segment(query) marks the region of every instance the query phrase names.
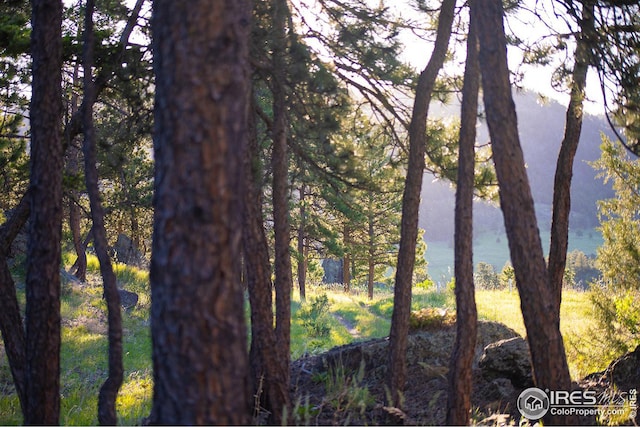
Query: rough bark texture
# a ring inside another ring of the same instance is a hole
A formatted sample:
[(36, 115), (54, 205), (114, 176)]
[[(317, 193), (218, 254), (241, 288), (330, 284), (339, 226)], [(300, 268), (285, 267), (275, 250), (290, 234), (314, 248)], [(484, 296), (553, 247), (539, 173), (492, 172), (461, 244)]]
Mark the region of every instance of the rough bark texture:
[(29, 192), (21, 200), (9, 220), (4, 223), (0, 229), (0, 329), (4, 343), (5, 350), (23, 414), (26, 409), (25, 378), (26, 363), (25, 354), (25, 334), (14, 282), (6, 260), (11, 244), (28, 219), (30, 210), (29, 201)]
[(570, 102), (567, 108), (565, 130), (557, 162), (554, 184), (553, 208), (548, 271), (556, 305), (555, 310), (559, 313), (568, 245), (569, 219), (571, 204), (571, 184), (573, 173), (573, 163), (578, 146), (582, 129), (584, 92), (591, 51), (589, 36), (595, 32), (594, 25), (594, 6), (592, 2), (588, 1), (583, 4), (581, 28), (582, 32), (577, 39)]
[(61, 25), (62, 21), (62, 2), (58, 0), (32, 0), (32, 24), (31, 53), (33, 62), (32, 69), (32, 94), (30, 114), (31, 134), (31, 169), (30, 190), (31, 202), (27, 256), (26, 293), (26, 372), (25, 379), (26, 401), (24, 417), (25, 424), (58, 424), (60, 405), (60, 281), (62, 210), (62, 186), (63, 154), (61, 137), (62, 107), (61, 77), (62, 59)]
[(245, 213), (243, 229), (243, 239), (246, 283), (248, 288), (251, 313), (251, 344), (249, 356), (252, 391), (254, 398), (254, 421), (257, 425), (262, 410), (269, 412), (268, 423), (280, 426), (284, 421), (282, 417), (284, 408), (290, 407), (288, 375), (286, 371), (288, 355), (282, 353), (277, 343), (273, 324), (274, 320), (272, 294), (271, 266), (267, 239), (265, 233), (262, 208), (263, 204), (261, 179), (262, 173), (259, 156), (258, 145), (253, 116), (249, 117), (249, 147), (245, 156)]
[[(85, 162), (85, 180), (90, 203), (95, 247), (100, 266), (103, 283), (103, 293), (107, 304), (108, 316), (108, 377), (100, 388), (98, 400), (98, 420), (101, 425), (117, 425), (116, 402), (117, 394), (123, 380), (122, 341), (122, 324), (119, 292), (117, 286), (116, 279), (108, 252), (108, 245), (104, 217), (105, 213), (101, 202), (98, 181), (96, 140), (93, 119), (93, 106), (89, 101), (83, 110), (83, 150)], [(95, 4), (93, 0), (86, 0), (85, 13), (83, 49), (84, 91), (85, 97), (89, 100), (95, 98), (94, 94), (95, 90), (92, 73), (94, 61), (93, 56), (94, 37), (93, 30), (93, 13)]]
[(430, 101), (437, 75), (444, 62), (450, 37), (456, 0), (443, 0), (440, 12), (436, 41), (432, 55), (426, 67), (419, 76), (409, 132), (409, 161), (403, 197), (400, 245), (399, 249), (394, 294), (394, 307), (390, 329), (389, 366), (387, 380), (391, 393), (392, 405), (400, 406), (400, 396), (406, 381), (406, 353), (411, 301), (411, 291), (418, 227), (418, 215), (426, 149), (426, 122)]
[[(554, 309), (555, 305), (544, 258), (530, 188), (518, 135), (516, 112), (512, 97), (507, 63), (502, 4), (500, 0), (483, 0), (472, 3), (472, 12), (477, 20), (480, 46), (480, 62), (485, 106), (493, 150), (494, 160), (499, 186), (500, 198), (518, 290), (520, 294), (522, 311), (532, 358), (536, 385), (542, 389), (559, 390), (571, 390), (571, 384), (562, 337), (559, 328), (559, 315)], [(566, 424), (573, 421), (566, 417), (550, 417), (544, 423)]]
[[(290, 233), (288, 185), (288, 172), (289, 162), (287, 142), (286, 69), (286, 23), (289, 12), (286, 0), (274, 0), (273, 5), (273, 50), (272, 57), (273, 87), (273, 148), (272, 153), (273, 193), (272, 197), (273, 207), (275, 251), (276, 327), (276, 334), (278, 345), (289, 360), (290, 345), (292, 270), (290, 248)], [(287, 363), (287, 374), (289, 371), (289, 363)]]
[(462, 96), (461, 115), (461, 124), (459, 140), (459, 153), (455, 213), (455, 260), (454, 264), (455, 276), (456, 314), (456, 339), (450, 363), (446, 422), (450, 425), (468, 425), (470, 420), (472, 381), (472, 365), (477, 335), (477, 314), (473, 274), (473, 203), (476, 130), (480, 76), (475, 22), (471, 19), (467, 43), (467, 55)]
[[(1, 248), (0, 253), (0, 292), (2, 296), (0, 300), (0, 328), (2, 332), (9, 363), (19, 397), (22, 389), (21, 406), (24, 414), (26, 408), (26, 389), (24, 373), (26, 369), (25, 342), (25, 332), (21, 321), (16, 323), (13, 319), (21, 318), (19, 311), (15, 311), (18, 306), (14, 284), (9, 272), (6, 255), (16, 235), (25, 224), (30, 214), (31, 206), (31, 197), (29, 191), (22, 198), (17, 208), (3, 226), (3, 230), (0, 239)], [(121, 35), (121, 54), (123, 54), (128, 44), (129, 37), (136, 24), (141, 8), (145, 0), (137, 0), (133, 10)], [(81, 132), (82, 105), (79, 110), (74, 113), (64, 129), (63, 147), (68, 146), (69, 142)], [(107, 82), (112, 78), (117, 67), (103, 67), (100, 74), (96, 80), (96, 88), (95, 97), (105, 87)], [(92, 235), (91, 230), (83, 244), (84, 249)], [(117, 55), (113, 57), (115, 65), (120, 59)]]
[(243, 201), (243, 157), (246, 146), (246, 127), (249, 81), (248, 43), (250, 31), (251, 10), (248, 1), (223, 2), (158, 0), (153, 3), (152, 26), (156, 85), (154, 152), (156, 161), (155, 178), (153, 248), (150, 274), (152, 295), (151, 322), (154, 375), (154, 394), (151, 422), (157, 424), (246, 424), (250, 422), (247, 344), (239, 263), (241, 257)]

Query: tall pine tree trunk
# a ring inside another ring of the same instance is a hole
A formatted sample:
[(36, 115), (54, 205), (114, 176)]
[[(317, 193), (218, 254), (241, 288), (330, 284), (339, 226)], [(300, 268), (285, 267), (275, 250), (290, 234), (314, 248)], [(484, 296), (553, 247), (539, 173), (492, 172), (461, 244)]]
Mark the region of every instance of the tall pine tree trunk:
[(248, 50), (251, 22), (250, 2), (243, 0), (229, 2), (156, 0), (153, 4), (152, 18), (154, 65), (156, 80), (154, 150), (155, 164), (154, 230), (150, 277), (152, 296), (151, 319), (154, 392), (151, 422), (155, 424), (214, 424), (241, 425), (250, 423), (249, 372), (243, 294), (239, 264), (242, 252), (244, 173), (242, 166), (246, 148), (246, 129), (250, 83)]
[[(286, 60), (286, 23), (289, 12), (286, 0), (274, 0), (273, 5), (273, 50), (272, 55), (273, 81), (273, 125), (272, 129), (273, 139), (272, 161), (273, 181), (273, 208), (275, 243), (275, 279), (276, 301), (276, 334), (279, 346), (289, 360), (290, 345), (292, 270), (290, 248), (290, 227), (288, 201), (288, 173), (289, 161), (287, 143), (287, 127)], [(287, 362), (287, 373), (289, 371)]]
[[(483, 0), (472, 3), (472, 12), (477, 20), (480, 49), (480, 62), (484, 99), (499, 187), (500, 198), (513, 266), (515, 273), (533, 366), (535, 383), (540, 389), (559, 390), (571, 390), (571, 382), (561, 333), (559, 314), (555, 308), (555, 296), (551, 288), (541, 243), (534, 206), (518, 134), (515, 106), (512, 98), (506, 52), (506, 40), (504, 31), (502, 2), (498, 0)], [(571, 417), (549, 415), (545, 423), (566, 424), (573, 421)]]
[(30, 211), (30, 201), (29, 192), (27, 192), (13, 212), (12, 216), (0, 227), (0, 328), (8, 361), (23, 414), (26, 412), (25, 374), (26, 370), (25, 345), (25, 334), (14, 282), (6, 258), (14, 239), (27, 221)]
[(387, 383), (391, 392), (392, 405), (400, 406), (400, 395), (406, 383), (406, 354), (410, 314), (412, 281), (418, 230), (418, 215), (423, 174), (426, 145), (426, 122), (429, 106), (437, 75), (442, 67), (446, 56), (454, 16), (455, 0), (443, 0), (440, 11), (436, 41), (432, 55), (426, 67), (419, 76), (409, 132), (409, 161), (403, 197), (402, 208), (401, 233), (394, 292), (394, 308), (391, 322), (389, 352), (389, 369), (387, 375)]
[(262, 195), (261, 170), (254, 116), (249, 116), (249, 148), (245, 155), (245, 213), (243, 231), (243, 239), (246, 280), (249, 293), (251, 316), (251, 344), (249, 356), (252, 388), (254, 398), (254, 422), (257, 423), (261, 408), (270, 413), (268, 423), (280, 426), (284, 422), (282, 418), (284, 409), (290, 407), (289, 384), (289, 374), (284, 370), (288, 368), (288, 354), (283, 353), (277, 343), (273, 323), (271, 267), (267, 239), (265, 233), (262, 208), (263, 202)]
[(577, 41), (570, 99), (566, 114), (564, 137), (561, 146), (557, 162), (554, 184), (553, 208), (548, 270), (555, 301), (555, 309), (559, 314), (568, 245), (569, 221), (571, 206), (571, 184), (573, 172), (573, 164), (581, 134), (583, 118), (583, 107), (587, 73), (591, 58), (590, 36), (595, 33), (594, 22), (594, 3), (590, 0), (583, 2), (581, 26), (581, 32), (578, 36)]
[(455, 211), (455, 259), (454, 263), (455, 277), (456, 312), (456, 339), (450, 362), (446, 421), (448, 425), (468, 425), (470, 421), (472, 382), (472, 366), (476, 343), (477, 327), (477, 316), (473, 272), (473, 204), (476, 126), (478, 111), (478, 98), (480, 82), (480, 75), (475, 21), (471, 18), (467, 42), (467, 53), (462, 94), (461, 121), (459, 140), (459, 153)]
[(32, 34), (31, 38), (32, 74), (32, 93), (30, 114), (31, 134), (31, 166), (30, 193), (31, 201), (27, 258), (26, 289), (26, 410), (24, 414), (24, 424), (58, 424), (60, 407), (60, 279), (62, 219), (62, 186), (63, 154), (61, 137), (62, 107), (61, 75), (62, 63), (62, 4), (61, 0), (32, 0)]
[[(83, 111), (83, 133), (84, 137), (83, 148), (85, 163), (85, 180), (90, 203), (93, 226), (93, 233), (96, 252), (100, 265), (100, 269), (103, 281), (103, 294), (106, 301), (108, 314), (108, 376), (100, 389), (98, 401), (98, 420), (101, 425), (117, 425), (116, 402), (117, 394), (123, 380), (122, 341), (122, 324), (120, 302), (116, 279), (108, 252), (108, 245), (104, 220), (104, 210), (101, 203), (98, 182), (96, 140), (93, 119), (93, 104), (88, 101)], [(84, 92), (87, 99), (94, 99), (95, 90), (92, 71), (94, 65), (93, 52), (94, 41), (93, 24), (94, 0), (87, 0), (85, 8), (85, 33), (83, 44)]]
[(300, 217), (300, 225), (298, 231), (297, 241), (298, 257), (298, 281), (300, 297), (300, 301), (306, 301), (306, 281), (308, 258), (308, 250), (305, 243), (306, 235), (306, 226), (305, 185), (301, 184), (299, 191)]

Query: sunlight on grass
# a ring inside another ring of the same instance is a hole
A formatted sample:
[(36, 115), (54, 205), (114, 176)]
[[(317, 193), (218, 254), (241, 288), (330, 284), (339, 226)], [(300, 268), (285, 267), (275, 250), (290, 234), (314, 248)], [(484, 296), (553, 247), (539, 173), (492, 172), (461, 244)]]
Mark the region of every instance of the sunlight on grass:
[(152, 402), (153, 388), (152, 372), (148, 369), (144, 371), (132, 371), (125, 380), (120, 390), (117, 400), (117, 412), (119, 415), (119, 423), (123, 425), (140, 425), (142, 420), (150, 414)]
[[(592, 314), (592, 306), (589, 300), (589, 293), (575, 290), (564, 290), (562, 296), (560, 329), (564, 339), (568, 362), (572, 378), (576, 379), (596, 370), (606, 367), (607, 361), (600, 361), (600, 366), (592, 360), (590, 365), (579, 357), (589, 349), (591, 338), (591, 331), (595, 328), (596, 324)], [(520, 301), (519, 294), (514, 290), (510, 292), (505, 290), (477, 290), (476, 297), (479, 319), (501, 322), (513, 329), (521, 335), (526, 337), (526, 331), (520, 308)]]

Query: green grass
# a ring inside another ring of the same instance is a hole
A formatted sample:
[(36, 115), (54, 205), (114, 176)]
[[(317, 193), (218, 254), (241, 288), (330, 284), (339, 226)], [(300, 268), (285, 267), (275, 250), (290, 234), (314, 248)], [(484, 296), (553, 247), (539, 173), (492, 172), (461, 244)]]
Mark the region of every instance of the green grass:
[[(65, 286), (61, 306), (63, 316), (61, 366), (61, 423), (69, 425), (92, 425), (97, 423), (97, 399), (99, 388), (107, 376), (107, 345), (105, 325), (106, 307), (102, 297), (101, 281), (96, 276), (98, 269), (96, 258), (89, 256), (91, 284), (83, 286)], [(307, 302), (303, 304), (295, 291), (292, 303), (291, 348), (292, 358), (296, 359), (306, 353), (316, 353), (358, 340), (384, 337), (388, 335), (393, 307), (393, 293), (389, 290), (376, 290), (373, 300), (369, 300), (360, 288), (346, 294), (340, 286), (309, 286), (307, 290)], [(124, 382), (118, 397), (117, 406), (120, 425), (137, 425), (150, 413), (152, 396), (151, 341), (148, 319), (150, 307), (148, 273), (132, 268), (116, 264), (114, 268), (120, 283), (127, 289), (137, 292), (140, 298), (137, 310), (123, 313)], [(595, 324), (592, 319), (588, 293), (565, 291), (563, 297), (561, 328), (567, 344), (570, 367), (574, 378), (585, 373), (586, 366), (593, 367), (578, 358), (589, 344)], [(480, 290), (476, 294), (480, 319), (498, 321), (525, 335), (517, 292)], [(23, 423), (18, 402), (12, 388), (12, 382), (3, 349), (0, 349), (0, 425), (17, 425)], [(329, 329), (329, 334), (321, 339), (310, 338), (300, 319), (299, 311), (321, 294), (327, 294), (329, 303), (324, 320)], [(431, 307), (454, 309), (455, 300), (451, 291), (438, 291), (415, 288), (412, 300), (412, 310)], [(355, 338), (340, 321), (338, 316), (355, 329)], [(21, 299), (24, 292), (18, 284)]]

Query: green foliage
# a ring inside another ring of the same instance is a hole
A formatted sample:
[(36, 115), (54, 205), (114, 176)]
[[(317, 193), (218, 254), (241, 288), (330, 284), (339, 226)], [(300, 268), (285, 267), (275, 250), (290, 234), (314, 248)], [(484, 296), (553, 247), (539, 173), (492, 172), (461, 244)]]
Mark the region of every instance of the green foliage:
[(326, 392), (326, 401), (331, 407), (334, 413), (335, 418), (340, 420), (346, 413), (346, 419), (345, 424), (349, 425), (349, 421), (355, 415), (363, 416), (366, 410), (376, 403), (364, 381), (365, 364), (363, 359), (360, 365), (358, 371), (352, 374), (348, 373), (342, 364), (338, 363), (337, 366), (330, 368), (329, 373), (326, 378), (325, 386)]
[(485, 262), (479, 262), (476, 267), (476, 271), (474, 275), (474, 280), (477, 287), (483, 289), (499, 289), (501, 286), (499, 278), (493, 266)]
[(308, 336), (312, 338), (310, 346), (311, 348), (318, 347), (322, 344), (322, 341), (328, 338), (331, 330), (328, 324), (327, 319), (329, 307), (329, 302), (326, 294), (322, 294), (311, 298), (309, 302), (303, 305), (303, 306), (298, 312), (298, 316), (302, 322), (302, 325), (306, 331)]
[(499, 276), (499, 281), (500, 287), (508, 289), (515, 288), (516, 285), (515, 280), (515, 271), (510, 261), (507, 261), (503, 267)]
[(455, 312), (450, 312), (447, 310), (431, 308), (423, 308), (423, 309), (411, 312), (409, 324), (412, 331), (421, 330), (433, 331), (441, 329), (445, 327), (452, 326), (455, 324), (456, 317)]
[(637, 307), (640, 300), (640, 241), (640, 159), (631, 160), (619, 143), (612, 143), (605, 139), (602, 145), (602, 156), (594, 165), (606, 182), (611, 181), (616, 194), (614, 198), (601, 201), (598, 206), (604, 243), (598, 251), (596, 264), (602, 273), (602, 279), (598, 286), (593, 286), (592, 300), (604, 343), (604, 351), (616, 357), (640, 344), (640, 317), (637, 313)]

